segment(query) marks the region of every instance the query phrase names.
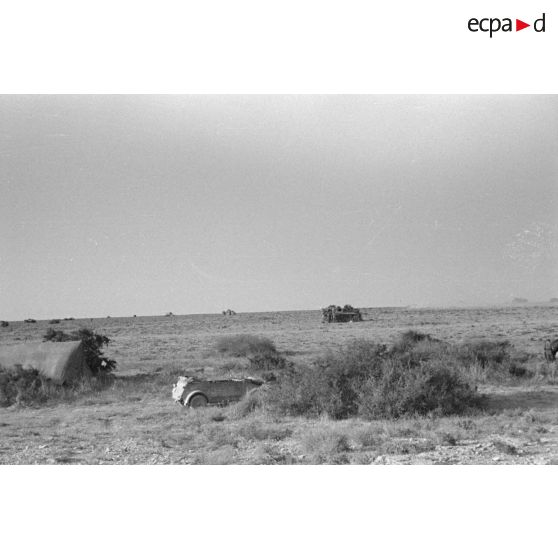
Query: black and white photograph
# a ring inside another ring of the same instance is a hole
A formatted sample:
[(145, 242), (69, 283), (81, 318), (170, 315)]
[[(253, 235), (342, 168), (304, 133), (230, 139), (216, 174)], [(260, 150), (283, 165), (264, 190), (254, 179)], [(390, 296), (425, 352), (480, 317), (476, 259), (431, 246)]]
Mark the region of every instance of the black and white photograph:
[(552, 95), (5, 95), (0, 97), (2, 210), (0, 367), (1, 464), (145, 464), (212, 465), (558, 464), (558, 380), (555, 375), (558, 346), (558, 230), (555, 217), (558, 170), (558, 96)]
[(0, 10), (0, 445), (2, 553), (8, 556), (172, 556), (178, 554), (233, 557), (348, 556), (415, 557), (544, 556), (553, 554), (558, 450), (558, 111), (557, 37), (552, 3), (493, 0), (475, 2), (344, 0), (234, 0), (99, 0), (95, 2), (7, 0)]

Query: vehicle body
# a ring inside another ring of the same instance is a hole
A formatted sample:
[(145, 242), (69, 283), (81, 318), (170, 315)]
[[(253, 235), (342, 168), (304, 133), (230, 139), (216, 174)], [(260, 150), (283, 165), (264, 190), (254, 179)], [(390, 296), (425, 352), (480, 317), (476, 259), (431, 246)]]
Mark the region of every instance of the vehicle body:
[(222, 405), (239, 401), (249, 392), (260, 387), (264, 381), (255, 378), (225, 379), (201, 379), (193, 377), (180, 376), (173, 389), (172, 396), (175, 401), (185, 406), (192, 407), (198, 407), (205, 406), (209, 404)]
[(362, 321), (362, 316), (360, 310), (349, 305), (343, 307), (332, 305), (322, 309), (322, 321), (327, 323), (340, 322), (357, 322)]

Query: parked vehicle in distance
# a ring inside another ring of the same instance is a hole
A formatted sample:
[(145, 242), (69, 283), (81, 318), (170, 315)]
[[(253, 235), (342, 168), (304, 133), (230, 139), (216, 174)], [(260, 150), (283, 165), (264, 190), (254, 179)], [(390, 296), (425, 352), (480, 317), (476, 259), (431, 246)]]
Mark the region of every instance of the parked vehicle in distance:
[(339, 322), (358, 322), (363, 321), (360, 309), (352, 307), (351, 305), (346, 305), (343, 307), (331, 305), (325, 308), (322, 308), (322, 322), (332, 323)]
[(263, 381), (255, 378), (225, 379), (201, 379), (193, 377), (180, 376), (173, 388), (172, 395), (173, 399), (182, 405), (195, 408), (213, 404), (218, 405), (224, 405), (230, 403), (239, 401), (248, 393), (262, 385)]

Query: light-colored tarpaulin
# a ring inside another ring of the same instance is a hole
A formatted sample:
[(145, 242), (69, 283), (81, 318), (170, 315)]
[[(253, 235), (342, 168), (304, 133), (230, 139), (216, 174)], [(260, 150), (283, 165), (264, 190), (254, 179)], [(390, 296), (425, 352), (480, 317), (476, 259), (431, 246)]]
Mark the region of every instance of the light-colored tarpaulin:
[(84, 376), (90, 376), (91, 372), (85, 360), (81, 341), (69, 341), (67, 342), (48, 342), (30, 343), (8, 346), (0, 346), (0, 366), (10, 368), (19, 365), (26, 369), (32, 368), (37, 370), (44, 376), (59, 384), (72, 381)]

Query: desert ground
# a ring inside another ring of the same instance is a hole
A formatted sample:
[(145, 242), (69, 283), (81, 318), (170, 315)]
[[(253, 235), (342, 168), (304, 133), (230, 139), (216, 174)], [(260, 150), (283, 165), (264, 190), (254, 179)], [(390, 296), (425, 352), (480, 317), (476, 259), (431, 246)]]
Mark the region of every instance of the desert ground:
[[(111, 386), (99, 391), (79, 391), (70, 397), (35, 406), (14, 406), (0, 409), (0, 464), (465, 464), (558, 464), (558, 384), (549, 374), (543, 358), (543, 340), (558, 337), (558, 305), (527, 305), (487, 308), (449, 309), (363, 308), (363, 323), (322, 324), (320, 311), (306, 311), (198, 315), (77, 319), (50, 326), (47, 320), (32, 323), (14, 322), (0, 330), (0, 344), (11, 344), (40, 340), (49, 326), (69, 332), (84, 326), (110, 337), (111, 341), (104, 353), (117, 361), (116, 378)], [(184, 371), (197, 370), (196, 375), (211, 377), (256, 376), (243, 357), (222, 356), (213, 349), (217, 340), (224, 335), (247, 333), (265, 336), (274, 342), (279, 352), (294, 363), (308, 363), (324, 351), (341, 347), (352, 339), (370, 339), (390, 345), (402, 332), (413, 329), (456, 344), (466, 340), (506, 340), (530, 355), (536, 369), (542, 371), (529, 378), (511, 378), (507, 382), (495, 384), (480, 382), (477, 389), (487, 396), (484, 409), (471, 415), (443, 417), (430, 416), (383, 420), (277, 417), (258, 409), (246, 416), (236, 412), (236, 405), (190, 409), (176, 404), (171, 398), (172, 385)]]

